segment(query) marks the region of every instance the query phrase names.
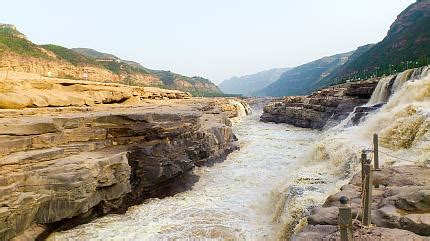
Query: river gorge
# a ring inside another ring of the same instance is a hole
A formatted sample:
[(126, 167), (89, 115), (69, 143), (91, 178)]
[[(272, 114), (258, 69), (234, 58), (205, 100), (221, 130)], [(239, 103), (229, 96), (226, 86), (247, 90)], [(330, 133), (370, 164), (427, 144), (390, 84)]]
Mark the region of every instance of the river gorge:
[[(316, 224), (335, 222), (337, 216), (333, 213), (333, 209), (320, 204), (336, 203), (339, 194), (334, 194), (340, 189), (347, 190), (349, 180), (359, 168), (359, 157), (362, 150), (371, 149), (371, 137), (374, 132), (380, 134), (382, 152), (381, 161), (387, 169), (401, 167), (394, 172), (401, 173), (406, 172), (403, 166), (412, 164), (425, 165), (429, 160), (428, 143), (428, 113), (429, 79), (427, 75), (428, 67), (412, 71), (408, 71), (381, 80), (369, 101), (369, 105), (388, 101), (387, 105), (362, 117), (361, 124), (352, 126), (351, 120), (357, 113), (353, 112), (335, 127), (321, 131), (271, 123), (259, 122), (260, 111), (254, 109), (254, 114), (244, 117), (233, 125), (233, 132), (238, 136), (240, 149), (230, 154), (224, 162), (194, 169), (192, 174), (198, 176), (198, 182), (189, 190), (163, 199), (153, 198), (131, 208), (123, 215), (110, 215), (67, 231), (55, 233), (48, 238), (52, 240), (77, 239), (108, 239), (115, 236), (127, 239), (179, 239), (186, 238), (252, 240), (265, 240), (286, 239), (299, 232), (295, 239), (306, 240), (328, 234), (321, 230), (308, 230)], [(429, 228), (415, 228), (426, 224), (418, 222), (402, 228), (425, 236)], [(386, 234), (401, 237), (416, 237), (409, 233), (383, 230)], [(389, 219), (391, 214), (384, 213), (387, 217), (375, 217), (375, 222), (383, 227), (387, 226), (384, 220)], [(385, 185), (384, 177), (376, 176), (376, 180), (388, 188), (392, 185), (389, 180)], [(299, 233), (307, 224), (311, 224), (303, 233)], [(415, 171), (416, 175), (428, 175)], [(327, 218), (334, 221), (320, 221)], [(412, 185), (407, 188), (417, 188)], [(379, 200), (376, 193), (375, 200)], [(403, 209), (397, 205), (398, 210)]]
[[(372, 220), (386, 235), (400, 235), (391, 230), (401, 230), (402, 235), (429, 235), (428, 212), (428, 160), (430, 79), (428, 75), (429, 68), (425, 67), (378, 79), (331, 87), (303, 97), (286, 97), (258, 109), (261, 100), (230, 98), (195, 98), (184, 92), (111, 84), (46, 78), (4, 82), (8, 97), (0, 100), (2, 118), (0, 122), (1, 142), (1, 193), (0, 219), (6, 224), (0, 228), (1, 238), (46, 238), (50, 240), (159, 239), (192, 239), (281, 240), (288, 239), (301, 240), (337, 234), (337, 202), (341, 194), (350, 197), (354, 214), (360, 215), (360, 191), (357, 183), (361, 152), (372, 149), (372, 134), (379, 133), (382, 170), (374, 179), (382, 186), (375, 195), (375, 205)], [(246, 101), (256, 104), (252, 114)], [(269, 119), (287, 123), (277, 124), (266, 121)], [(19, 93), (26, 98), (12, 98)], [(411, 173), (419, 177), (415, 182)]]
[(297, 220), (291, 212), (321, 202), (326, 194), (335, 187), (330, 184), (335, 179), (325, 167), (317, 165), (307, 166), (313, 142), (319, 137), (321, 132), (292, 126), (258, 122), (260, 112), (255, 110), (253, 115), (245, 117), (232, 127), (239, 140), (240, 150), (230, 154), (226, 160), (211, 167), (201, 167), (194, 170), (193, 174), (198, 176), (199, 180), (191, 190), (162, 199), (151, 199), (140, 205), (132, 207), (123, 215), (110, 215), (89, 224), (83, 225), (71, 230), (51, 235), (50, 240), (79, 239), (104, 239), (115, 236), (127, 239), (167, 239), (190, 238), (227, 239), (273, 239), (284, 235), (285, 225), (295, 224)]

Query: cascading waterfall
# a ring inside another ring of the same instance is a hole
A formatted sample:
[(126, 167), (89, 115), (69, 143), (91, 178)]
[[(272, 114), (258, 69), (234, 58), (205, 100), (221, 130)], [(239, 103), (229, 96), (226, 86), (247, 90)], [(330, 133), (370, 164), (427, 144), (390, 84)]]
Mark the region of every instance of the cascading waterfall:
[(389, 96), (391, 87), (390, 84), (393, 78), (393, 76), (387, 76), (389, 77), (385, 77), (379, 80), (378, 84), (373, 93), (368, 103), (370, 105), (378, 104), (379, 103), (383, 103), (387, 101)]
[(229, 101), (230, 105), (231, 104), (235, 106), (235, 107), (238, 111), (238, 116), (235, 118), (233, 118), (233, 122), (238, 122), (244, 117), (251, 114), (252, 112), (252, 111), (248, 104), (242, 102), (237, 100), (231, 99)]
[[(430, 76), (429, 67), (406, 71), (396, 76), (387, 77), (382, 79), (377, 88), (372, 99), (367, 105), (372, 105), (380, 101), (389, 102), (378, 111), (370, 115), (361, 123), (357, 126), (350, 126), (347, 119), (337, 126), (325, 131), (315, 143), (311, 155), (307, 158), (308, 162), (304, 164), (309, 177), (313, 175), (316, 179), (306, 180), (310, 183), (304, 183), (300, 177), (296, 177), (292, 184), (285, 182), (287, 187), (280, 189), (278, 195), (285, 198), (278, 198), (285, 205), (280, 215), (284, 221), (283, 239), (303, 227), (306, 222), (305, 214), (315, 205), (319, 205), (324, 202), (326, 196), (334, 192), (342, 185), (348, 182), (352, 175), (356, 173), (360, 167), (359, 158), (363, 149), (369, 150), (372, 146), (372, 137), (375, 132), (380, 136), (380, 151), (390, 155), (380, 154), (380, 161), (382, 165), (402, 165), (409, 164), (430, 165)], [(323, 198), (314, 195), (310, 190), (320, 189), (324, 190)], [(301, 187), (301, 195), (290, 196), (291, 190)], [(394, 81), (392, 91), (388, 88), (390, 81)]]
[(425, 77), (429, 72), (430, 66), (426, 66), (419, 68), (406, 70), (398, 74), (385, 77), (379, 80), (378, 84), (373, 93), (367, 105), (373, 105), (382, 103), (386, 103), (391, 95), (400, 90), (405, 82)]
[[(399, 165), (407, 163), (405, 160), (421, 163), (426, 163), (430, 156), (430, 136), (429, 132), (430, 123), (429, 119), (430, 113), (430, 77), (428, 73), (428, 68), (422, 68), (415, 71), (407, 71), (397, 76), (398, 85), (400, 85), (388, 101), (388, 103), (375, 113), (370, 115), (361, 123), (357, 126), (328, 130), (316, 144), (314, 150), (314, 159), (321, 161), (329, 161), (337, 167), (341, 174), (347, 169), (358, 165), (358, 160), (361, 150), (370, 148), (373, 133), (379, 133), (382, 151), (399, 158), (396, 158), (385, 155), (381, 155), (381, 162), (392, 165)], [(408, 81), (404, 80), (409, 76)], [(385, 82), (379, 85), (384, 86)], [(413, 79), (417, 77), (421, 79)]]

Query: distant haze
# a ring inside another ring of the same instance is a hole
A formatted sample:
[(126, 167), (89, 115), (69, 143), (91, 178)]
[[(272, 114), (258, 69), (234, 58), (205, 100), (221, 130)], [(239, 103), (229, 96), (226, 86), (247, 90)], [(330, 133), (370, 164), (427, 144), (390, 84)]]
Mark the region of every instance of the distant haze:
[(385, 35), (396, 16), (410, 4), (416, 1), (410, 0), (308, 0), (304, 1), (294, 0), (219, 0), (215, 1), (187, 0), (178, 1), (172, 0), (151, 1), (147, 0), (124, 0), (120, 1), (106, 0), (79, 0), (69, 1), (47, 0), (15, 0), (2, 2), (0, 22), (14, 24), (35, 43), (55, 43), (69, 48), (76, 47), (86, 47), (117, 55), (121, 58), (137, 61), (149, 68), (169, 70), (186, 75), (206, 77), (217, 83), (233, 76), (240, 76), (275, 67), (292, 67), (325, 56), (353, 50), (359, 46), (380, 41)]

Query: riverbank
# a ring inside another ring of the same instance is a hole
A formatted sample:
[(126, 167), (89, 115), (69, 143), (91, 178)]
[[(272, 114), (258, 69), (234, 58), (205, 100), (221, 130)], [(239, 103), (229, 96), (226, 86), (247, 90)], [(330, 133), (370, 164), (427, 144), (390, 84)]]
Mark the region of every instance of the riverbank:
[(309, 153), (312, 142), (319, 136), (320, 132), (291, 126), (258, 122), (260, 111), (256, 110), (254, 114), (246, 117), (232, 126), (233, 131), (238, 138), (240, 149), (232, 153), (222, 162), (208, 167), (204, 166), (193, 169), (192, 175), (197, 176), (198, 180), (191, 189), (165, 198), (153, 198), (146, 200), (143, 204), (132, 207), (124, 215), (109, 215), (69, 230), (52, 234), (48, 240), (71, 240), (75, 239), (100, 240), (116, 237), (133, 240), (139, 239), (149, 240), (201, 239), (232, 240), (278, 240), (289, 218), (283, 209), (285, 203), (293, 205), (295, 201), (289, 200), (279, 202), (278, 196), (297, 194), (294, 198), (301, 196), (297, 201), (297, 205), (304, 203), (311, 203), (308, 194), (313, 193), (313, 197), (321, 196), (325, 191), (325, 185), (315, 189), (302, 189), (298, 186), (293, 190), (284, 189), (285, 183), (294, 183), (299, 176), (301, 180), (314, 178), (317, 173), (307, 173), (308, 169), (303, 167), (302, 154)]
[(16, 238), (29, 238), (44, 237), (55, 229), (67, 229), (108, 213), (124, 213), (130, 206), (138, 204), (151, 197), (164, 197), (187, 189), (196, 179), (187, 179), (186, 174), (195, 167), (211, 164), (224, 160), (227, 155), (238, 148), (237, 141), (231, 127), (231, 119), (247, 114), (248, 110), (246, 103), (239, 99), (225, 99), (193, 98), (187, 93), (179, 91), (101, 83), (44, 78), (40, 79), (3, 80), (0, 95), (0, 154), (0, 224), (0, 240), (7, 240), (20, 235)]
[[(429, 143), (430, 137), (429, 128), (430, 104), (429, 100), (430, 84), (429, 67), (409, 70), (380, 79), (364, 106), (358, 106), (340, 115), (322, 108), (316, 116), (312, 116), (313, 112), (308, 109), (311, 103), (328, 103), (339, 98), (339, 90), (345, 97), (346, 90), (344, 85), (338, 86), (341, 90), (326, 89), (306, 97), (287, 97), (283, 102), (273, 103), (266, 108), (261, 120), (267, 118), (267, 113), (276, 119), (281, 119), (291, 124), (325, 130), (313, 145), (313, 150), (310, 158), (312, 162), (331, 169), (336, 181), (344, 180), (345, 184), (352, 180), (348, 185), (342, 185), (335, 193), (315, 206), (308, 205), (297, 212), (294, 232), (296, 240), (310, 240), (337, 239), (337, 213), (340, 195), (348, 196), (352, 203), (354, 219), (361, 204), (359, 179), (361, 150), (372, 150), (372, 138), (375, 133), (379, 135), (379, 156), (383, 171), (375, 173), (375, 181), (382, 184), (380, 189), (375, 190), (372, 215), (373, 229), (356, 228), (357, 239), (380, 237), (390, 239), (394, 237), (413, 238), (428, 240), (429, 220), (428, 196), (427, 192), (429, 177), (428, 173), (430, 154)], [(327, 116), (325, 120), (317, 116)], [(325, 192), (326, 196), (331, 192)]]
[(372, 226), (368, 227), (363, 226), (361, 222), (362, 216), (361, 177), (361, 173), (356, 174), (348, 184), (341, 187), (341, 191), (329, 196), (322, 206), (312, 209), (310, 215), (307, 219), (308, 224), (304, 230), (291, 238), (294, 240), (332, 240), (340, 239), (338, 216), (338, 209), (341, 205), (339, 201), (340, 197), (344, 196), (348, 197), (352, 210), (354, 240), (367, 240), (371, 239), (386, 240), (430, 240), (430, 231), (430, 168), (423, 166), (414, 166), (387, 167), (375, 172), (373, 183), (381, 186), (373, 189), (371, 218)]

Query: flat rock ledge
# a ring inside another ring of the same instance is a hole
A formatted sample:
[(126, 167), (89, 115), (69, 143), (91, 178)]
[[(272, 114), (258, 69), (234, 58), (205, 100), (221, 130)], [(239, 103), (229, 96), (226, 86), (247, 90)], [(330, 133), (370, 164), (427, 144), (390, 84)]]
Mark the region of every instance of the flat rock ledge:
[(141, 203), (144, 199), (169, 195), (185, 190), (199, 179), (190, 172), (195, 166), (206, 165), (221, 161), (231, 152), (238, 148), (237, 139), (232, 131), (230, 118), (241, 116), (246, 103), (239, 99), (218, 99), (192, 98), (184, 92), (110, 84), (63, 80), (54, 80), (46, 82), (35, 80), (17, 81), (15, 87), (7, 81), (2, 82), (0, 98), (0, 128), (0, 240), (32, 240), (45, 237), (54, 230), (71, 228), (75, 225), (86, 222), (104, 214), (125, 212), (128, 207)]
[(76, 107), (89, 106), (94, 106), (104, 104), (120, 103), (129, 104), (136, 104), (145, 99), (186, 99), (191, 98), (191, 94), (176, 90), (170, 90), (151, 87), (142, 87), (111, 83), (106, 83), (77, 80), (58, 79), (41, 77), (34, 79), (8, 79), (0, 81), (0, 109), (19, 109), (30, 108), (53, 107), (63, 107), (72, 106)]
[(339, 123), (347, 117), (353, 111), (355, 107), (363, 105), (367, 103), (377, 85), (377, 81), (364, 81), (362, 82), (357, 82), (340, 85), (327, 88), (314, 92), (310, 95), (306, 96), (294, 96), (286, 97), (281, 100), (274, 101), (264, 107), (260, 120), (264, 122), (285, 123), (304, 128), (321, 129), (327, 126), (332, 126)]
[(358, 217), (353, 225), (355, 240), (430, 240), (430, 168), (417, 166), (387, 167), (375, 173), (373, 182), (380, 184), (380, 188), (373, 189), (373, 199), (371, 216), (372, 224), (371, 228), (363, 228), (361, 225), (361, 213), (360, 209), (361, 203), (361, 174), (355, 175), (349, 184), (342, 187), (340, 192), (328, 197), (325, 203), (320, 207), (314, 208), (307, 219), (308, 225), (303, 231), (292, 237), (292, 240), (340, 240), (340, 236), (338, 228), (338, 208), (340, 205), (339, 200), (341, 196), (345, 196), (349, 198), (352, 209), (352, 214), (353, 218)]

